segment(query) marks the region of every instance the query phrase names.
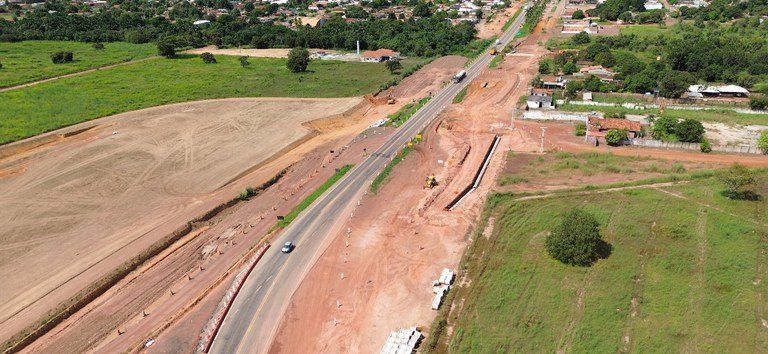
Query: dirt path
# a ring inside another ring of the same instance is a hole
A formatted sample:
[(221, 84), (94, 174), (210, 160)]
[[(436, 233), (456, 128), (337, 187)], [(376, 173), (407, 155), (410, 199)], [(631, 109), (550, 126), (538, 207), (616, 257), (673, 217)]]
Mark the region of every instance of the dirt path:
[(95, 68), (77, 72), (58, 76), (50, 78), (32, 82), (11, 86), (3, 88), (0, 88), (0, 93), (18, 89), (35, 85), (64, 78), (72, 77), (94, 72), (100, 70), (110, 69), (115, 67), (133, 64), (144, 61), (156, 59), (161, 58), (156, 56), (146, 58), (113, 64), (106, 65)]

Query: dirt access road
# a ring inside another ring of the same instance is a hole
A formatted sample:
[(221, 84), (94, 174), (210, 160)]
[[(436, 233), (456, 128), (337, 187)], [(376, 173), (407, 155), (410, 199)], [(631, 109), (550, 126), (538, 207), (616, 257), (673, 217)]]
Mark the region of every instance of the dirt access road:
[[(233, 99), (178, 104), (132, 112), (90, 122), (66, 131), (92, 126), (91, 130), (30, 150), (22, 150), (0, 160), (0, 221), (5, 226), (0, 233), (0, 277), (4, 282), (0, 298), (0, 339), (4, 340), (86, 286), (143, 250), (187, 221), (200, 215), (223, 201), (235, 197), (242, 186), (225, 187), (230, 181), (284, 149), (288, 149), (308, 136), (311, 131), (301, 123), (346, 111), (361, 102), (361, 98), (338, 99)], [(6, 151), (15, 150), (21, 143), (2, 147)]]

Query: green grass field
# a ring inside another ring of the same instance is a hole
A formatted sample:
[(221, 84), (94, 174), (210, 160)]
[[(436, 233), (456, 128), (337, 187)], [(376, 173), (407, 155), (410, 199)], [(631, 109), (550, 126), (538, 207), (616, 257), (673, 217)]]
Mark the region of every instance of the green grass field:
[[(284, 59), (250, 58), (251, 65), (246, 68), (241, 67), (236, 56), (217, 56), (218, 64), (204, 64), (199, 57), (188, 55), (178, 59), (163, 59), (151, 60), (45, 83), (0, 94), (0, 144), (20, 139), (77, 123), (113, 114), (171, 103), (208, 99), (232, 97), (347, 97), (361, 95), (375, 91), (379, 86), (393, 77), (383, 64), (373, 64), (356, 62), (316, 61), (311, 62), (306, 73), (293, 74), (286, 69)], [(406, 68), (417, 63), (415, 58), (403, 62)]]
[[(93, 49), (92, 44), (88, 43), (60, 41), (25, 41), (16, 43), (4, 43), (0, 48), (0, 61), (4, 65), (0, 72), (0, 87), (6, 87), (85, 70), (111, 64), (140, 59), (156, 55), (157, 50), (154, 44), (134, 44), (118, 42), (110, 43), (104, 43), (105, 49), (101, 50)], [(51, 54), (58, 51), (69, 51), (73, 52), (74, 61), (66, 64), (53, 64), (50, 58)]]
[[(768, 348), (768, 333), (762, 323), (768, 319), (768, 228), (767, 201), (731, 201), (719, 193), (725, 188), (711, 177), (672, 187), (632, 189), (601, 194), (575, 195), (515, 202), (510, 196), (498, 194), (489, 197), (488, 208), (477, 232), (482, 232), (489, 216), (495, 219), (493, 231), (489, 238), (477, 233), (461, 265), (472, 284), (454, 288), (456, 309), (446, 318), (453, 329), (452, 337), (441, 340), (433, 352), (468, 353), (544, 353), (548, 352), (585, 353), (635, 352), (640, 353), (758, 353)], [(545, 235), (558, 223), (560, 215), (571, 208), (582, 208), (595, 214), (600, 222), (603, 238), (613, 246), (610, 256), (587, 268), (566, 266), (550, 258), (544, 247)], [(762, 171), (756, 193), (768, 197), (768, 174)]]
[(642, 25), (620, 26), (620, 34), (625, 35), (635, 34), (639, 37), (654, 37), (660, 34), (667, 34), (673, 28), (664, 26), (663, 28), (656, 24), (652, 25)]

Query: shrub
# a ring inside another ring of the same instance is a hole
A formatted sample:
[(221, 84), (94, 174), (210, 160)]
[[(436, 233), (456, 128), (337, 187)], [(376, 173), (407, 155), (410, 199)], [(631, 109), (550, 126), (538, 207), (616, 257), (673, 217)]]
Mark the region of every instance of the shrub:
[(681, 142), (701, 142), (704, 136), (705, 130), (701, 122), (693, 119), (686, 119), (678, 124), (677, 123), (676, 130), (676, 134)]
[(708, 140), (704, 138), (700, 145), (700, 151), (704, 153), (710, 153), (712, 150), (711, 146)]
[(546, 237), (545, 244), (548, 253), (554, 258), (568, 265), (581, 266), (587, 266), (593, 263), (597, 256), (600, 245), (602, 240), (599, 231), (599, 224), (594, 215), (579, 209), (573, 209), (564, 215), (559, 225)]
[(292, 49), (289, 53), (288, 58), (286, 65), (288, 69), (292, 72), (296, 73), (301, 72), (305, 72), (308, 66), (309, 60), (309, 53), (307, 49), (301, 47), (297, 47)]
[(159, 41), (158, 43), (157, 41), (158, 54), (167, 58), (171, 58), (175, 57), (175, 48), (174, 44), (169, 41)]
[(586, 124), (582, 122), (580, 122), (575, 125), (575, 135), (578, 136), (585, 136), (586, 134)]
[(105, 47), (103, 43), (100, 43), (96, 42), (98, 43), (93, 43), (92, 47), (96, 50), (101, 50), (105, 49)]
[(207, 64), (211, 64), (216, 63), (216, 59), (215, 59), (214, 55), (208, 52), (205, 52), (200, 55), (200, 56), (203, 62)]
[(749, 105), (751, 109), (756, 110), (765, 110), (768, 106), (768, 96), (759, 96), (755, 95), (755, 96), (750, 97)]
[(757, 147), (762, 150), (764, 154), (768, 154), (768, 130), (764, 130), (766, 131), (762, 131), (757, 141)]
[(250, 65), (249, 61), (248, 60), (249, 57), (247, 56), (240, 56), (239, 59), (240, 65), (244, 68)]
[(60, 64), (70, 62), (74, 61), (73, 60), (73, 56), (72, 52), (67, 52), (62, 51), (54, 53), (51, 56), (52, 62), (55, 64)]
[(627, 139), (627, 131), (625, 130), (619, 130), (613, 129), (608, 131), (605, 136), (606, 143), (607, 143), (612, 146), (616, 146), (620, 145), (622, 141)]

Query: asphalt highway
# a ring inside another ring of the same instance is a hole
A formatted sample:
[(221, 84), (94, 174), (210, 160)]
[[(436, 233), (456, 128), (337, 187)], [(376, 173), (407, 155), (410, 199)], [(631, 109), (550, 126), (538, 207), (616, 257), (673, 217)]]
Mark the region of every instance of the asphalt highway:
[[(348, 216), (349, 211), (381, 169), (417, 134), (421, 131), (450, 103), (456, 94), (490, 64), (492, 57), (487, 51), (482, 54), (466, 69), (467, 77), (459, 83), (449, 83), (392, 135), (384, 144), (361, 163), (357, 165), (307, 209), (277, 238), (246, 280), (239, 294), (235, 299), (229, 312), (224, 320), (209, 352), (226, 354), (239, 353), (265, 353), (269, 350), (283, 315), (293, 294), (302, 280), (333, 238), (331, 229), (336, 222)], [(524, 11), (500, 38), (500, 49), (513, 39), (525, 19)], [(291, 254), (281, 253), (282, 243), (292, 241), (297, 246)]]

